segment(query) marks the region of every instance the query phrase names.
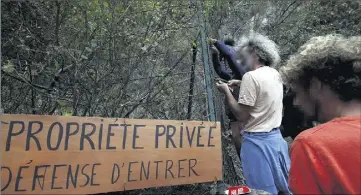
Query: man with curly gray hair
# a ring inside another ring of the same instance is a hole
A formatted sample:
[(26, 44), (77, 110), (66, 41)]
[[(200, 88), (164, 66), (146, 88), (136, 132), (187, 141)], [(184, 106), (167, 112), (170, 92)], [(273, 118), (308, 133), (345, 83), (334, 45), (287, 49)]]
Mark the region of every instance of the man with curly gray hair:
[(294, 104), (299, 107), (307, 114), (323, 124), (304, 131), (296, 137), (291, 149), (291, 166), (289, 184), (292, 192), (296, 194), (361, 194), (361, 186), (360, 182), (361, 174), (361, 136), (360, 132), (361, 126), (361, 36), (346, 38), (340, 35), (326, 35), (312, 38), (300, 48), (298, 52), (290, 58), (280, 71), (286, 84), (290, 85), (295, 94)]
[(288, 174), (290, 166), (290, 162), (287, 143), (283, 138), (279, 129), (282, 118), (282, 112), (283, 86), (280, 74), (274, 67), (278, 65), (280, 59), (278, 47), (275, 43), (265, 36), (258, 34), (253, 34), (241, 39), (238, 43), (236, 47), (238, 58), (244, 65), (249, 72), (244, 75), (240, 84), (240, 89), (238, 102), (232, 95), (228, 86), (238, 82), (231, 81), (229, 84), (219, 82), (217, 85), (218, 90), (226, 95), (226, 99), (231, 110), (238, 120), (245, 124), (241, 149), (239, 141), (241, 139), (240, 130), (231, 132), (235, 141), (236, 147), (240, 154), (243, 170), (247, 185), (252, 188), (266, 191), (276, 195), (281, 192), (285, 194), (291, 194), (288, 184)]

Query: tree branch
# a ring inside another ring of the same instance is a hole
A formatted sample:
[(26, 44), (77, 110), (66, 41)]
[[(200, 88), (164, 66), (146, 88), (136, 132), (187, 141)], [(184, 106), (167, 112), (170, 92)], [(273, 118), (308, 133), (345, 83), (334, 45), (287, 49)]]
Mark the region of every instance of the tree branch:
[[(164, 76), (164, 78), (160, 80), (160, 81), (155, 84), (154, 85), (152, 88), (153, 89), (157, 86), (163, 83), (164, 79), (168, 77), (174, 68), (177, 67), (187, 54), (188, 54), (189, 50), (185, 52), (181, 57), (173, 66)], [(151, 92), (152, 91), (149, 91), (146, 96), (145, 96), (139, 100), (139, 103), (135, 105), (125, 114), (123, 118), (128, 118), (133, 111), (134, 113), (134, 109), (135, 111), (137, 107), (141, 105), (144, 99), (146, 99)], [(162, 87), (160, 90), (147, 99), (148, 101), (154, 99), (163, 89)]]
[(2, 74), (3, 74), (12, 78), (19, 81), (27, 84), (31, 86), (39, 89), (50, 90), (49, 88), (44, 86), (32, 83), (31, 82), (26, 80), (23, 78), (19, 78), (8, 73), (2, 70), (1, 69)]

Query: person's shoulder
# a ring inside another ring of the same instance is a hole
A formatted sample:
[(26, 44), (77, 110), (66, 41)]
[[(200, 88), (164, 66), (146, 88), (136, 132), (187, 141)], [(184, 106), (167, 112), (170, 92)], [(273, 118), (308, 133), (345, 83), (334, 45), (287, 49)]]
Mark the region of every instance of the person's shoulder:
[(344, 131), (340, 131), (340, 129), (344, 129), (347, 128), (347, 124), (341, 124), (336, 120), (331, 120), (331, 121), (321, 124), (309, 129), (305, 130), (298, 135), (297, 136), (294, 141), (297, 142), (301, 142), (306, 143), (306, 142), (314, 146), (318, 145), (322, 145), (335, 142), (336, 140), (340, 141), (340, 138), (350, 136), (349, 134)]
[(319, 133), (324, 129), (328, 127), (323, 124), (303, 131), (301, 133), (297, 135), (293, 142), (291, 147), (290, 154), (293, 155), (296, 153), (298, 153), (301, 151), (307, 150), (308, 151), (316, 151), (318, 147), (319, 144), (323, 145), (323, 139), (321, 134)]
[(278, 70), (272, 67), (266, 66), (267, 67), (263, 70), (266, 72), (270, 74), (272, 74), (278, 77), (279, 76), (280, 78), (280, 74)]
[(305, 130), (298, 135), (295, 139), (294, 141), (300, 141), (313, 139), (317, 139), (317, 137), (321, 134), (323, 134), (323, 130), (329, 128), (331, 123), (330, 122), (326, 122), (328, 123), (321, 124), (309, 129)]
[(267, 66), (263, 66), (263, 67), (255, 69), (256, 70), (250, 71), (249, 72), (249, 73), (255, 76), (259, 76), (272, 75), (280, 75), (278, 71), (275, 69), (271, 67)]
[[(295, 141), (297, 140), (306, 139), (310, 140), (311, 139), (322, 139), (326, 137), (331, 139), (342, 136), (341, 137), (346, 135), (346, 129), (350, 129), (351, 132), (355, 129), (359, 129), (360, 125), (361, 118), (358, 116), (356, 117), (344, 117), (336, 118), (332, 120), (314, 127), (306, 130), (302, 132), (296, 137)], [(359, 126), (351, 125), (349, 124), (352, 122), (358, 125)], [(340, 129), (344, 129), (341, 132)], [(336, 136), (334, 136), (338, 134), (340, 135)]]
[(259, 70), (259, 67), (258, 69), (254, 69), (256, 70), (249, 71), (244, 74), (244, 77), (249, 77), (253, 79), (258, 79), (258, 77), (259, 77), (263, 74), (262, 71)]
[(242, 80), (246, 78), (247, 79), (253, 79), (254, 80), (257, 74), (258, 73), (253, 72), (256, 70), (251, 70), (253, 71), (249, 71), (244, 74)]
[(259, 68), (249, 72), (249, 73), (254, 79), (255, 80), (261, 82), (265, 82), (270, 83), (268, 82), (274, 83), (275, 80), (278, 83), (282, 83), (282, 81), (281, 77), (279, 73), (276, 69), (266, 66)]

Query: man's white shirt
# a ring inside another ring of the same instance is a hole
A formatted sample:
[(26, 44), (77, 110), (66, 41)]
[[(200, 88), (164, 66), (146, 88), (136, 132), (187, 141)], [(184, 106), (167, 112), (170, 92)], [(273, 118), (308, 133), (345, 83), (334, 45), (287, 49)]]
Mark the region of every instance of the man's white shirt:
[(248, 72), (243, 76), (240, 88), (238, 103), (249, 106), (251, 106), (250, 117), (246, 122), (245, 129), (246, 132), (268, 132), (275, 128), (280, 127), (282, 119), (283, 100), (283, 86), (281, 77), (279, 73), (276, 69), (267, 66), (263, 66), (255, 70)]

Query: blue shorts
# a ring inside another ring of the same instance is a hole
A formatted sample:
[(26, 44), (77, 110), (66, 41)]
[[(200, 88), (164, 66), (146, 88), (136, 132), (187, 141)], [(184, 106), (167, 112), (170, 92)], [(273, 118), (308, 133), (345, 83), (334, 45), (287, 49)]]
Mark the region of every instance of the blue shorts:
[(288, 185), (288, 177), (290, 166), (290, 160), (287, 142), (283, 138), (278, 128), (266, 133), (252, 133), (244, 132), (243, 137), (243, 141), (240, 153), (243, 171), (246, 181), (247, 186), (251, 188), (263, 190), (273, 194), (277, 194), (282, 191), (285, 194), (292, 194)]

